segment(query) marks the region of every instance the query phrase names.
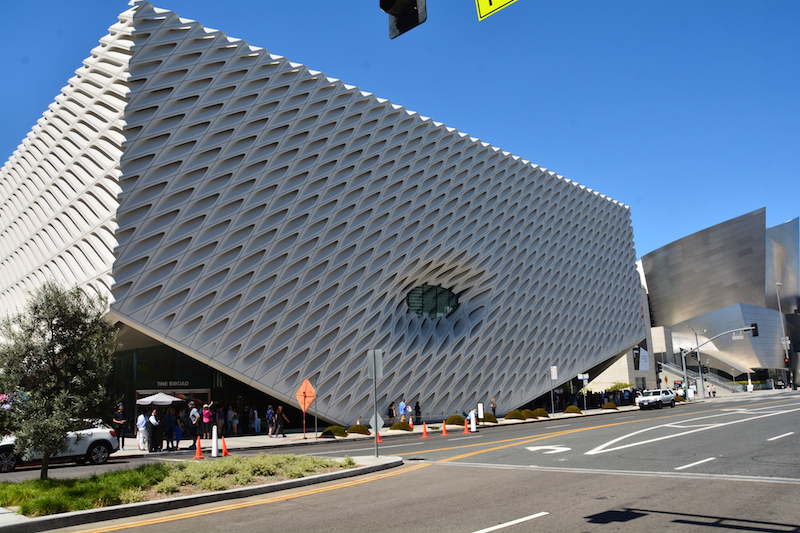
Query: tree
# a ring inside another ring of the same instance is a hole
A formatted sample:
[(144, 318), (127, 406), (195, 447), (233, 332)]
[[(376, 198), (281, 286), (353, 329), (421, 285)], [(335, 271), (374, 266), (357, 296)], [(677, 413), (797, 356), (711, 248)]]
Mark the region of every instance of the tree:
[(48, 282), (34, 292), (24, 311), (0, 321), (0, 392), (7, 394), (0, 408), (0, 434), (12, 434), (16, 436), (15, 453), (25, 456), (35, 450), (43, 454), (40, 479), (47, 479), (49, 460), (55, 454), (66, 450), (68, 432), (78, 430), (86, 418), (99, 418), (106, 396), (106, 384), (113, 365), (113, 357), (117, 347), (116, 328), (103, 318), (107, 308), (107, 299), (101, 296), (91, 297), (78, 288), (65, 289), (54, 282)]

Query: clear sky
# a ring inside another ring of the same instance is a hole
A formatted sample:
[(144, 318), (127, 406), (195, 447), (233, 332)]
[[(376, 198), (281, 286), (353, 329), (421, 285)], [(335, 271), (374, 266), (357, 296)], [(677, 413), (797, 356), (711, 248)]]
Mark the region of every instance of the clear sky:
[[(227, 2), (204, 0), (157, 0), (153, 5), (172, 11), (382, 97), (485, 141), (630, 206), (638, 257), (682, 237), (765, 206), (769, 227), (800, 216), (800, 0), (520, 0), (479, 23), (473, 0), (428, 0), (428, 22), (392, 41), (388, 36), (388, 21), (377, 0), (239, 0)], [(0, 161), (6, 160), (128, 4), (121, 0), (3, 0), (0, 4)]]

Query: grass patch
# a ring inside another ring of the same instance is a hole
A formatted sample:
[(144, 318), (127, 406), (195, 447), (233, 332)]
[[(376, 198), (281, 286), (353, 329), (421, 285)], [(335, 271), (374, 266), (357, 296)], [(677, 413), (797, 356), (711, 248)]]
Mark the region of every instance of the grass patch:
[(253, 457), (232, 456), (208, 461), (189, 461), (143, 465), (134, 469), (107, 473), (86, 478), (66, 479), (29, 480), (17, 483), (0, 483), (0, 507), (18, 507), (18, 513), (28, 516), (40, 516), (157, 499), (177, 495), (186, 495), (305, 477), (309, 475), (356, 467), (355, 461), (350, 457), (341, 462), (333, 459), (285, 454), (268, 455), (263, 453)]

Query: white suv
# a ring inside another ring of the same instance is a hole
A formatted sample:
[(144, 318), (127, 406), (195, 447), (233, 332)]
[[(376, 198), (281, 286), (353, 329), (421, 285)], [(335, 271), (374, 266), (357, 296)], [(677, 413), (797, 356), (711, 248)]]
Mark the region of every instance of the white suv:
[(635, 400), (636, 405), (640, 407), (640, 409), (657, 408), (661, 408), (665, 405), (669, 405), (670, 407), (674, 407), (676, 402), (674, 390), (666, 389), (656, 389), (652, 390), (647, 390), (643, 391), (642, 395), (637, 397)]
[[(82, 430), (68, 433), (68, 449), (64, 452), (53, 457), (53, 459), (70, 459), (80, 464), (87, 462), (94, 464), (102, 464), (108, 461), (110, 455), (118, 450), (119, 444), (115, 432), (107, 425), (101, 421), (87, 420)], [(6, 435), (0, 442), (0, 473), (13, 471), (18, 464), (22, 464), (21, 458), (14, 453), (15, 437)], [(41, 453), (34, 453), (29, 462), (34, 462), (41, 459)]]

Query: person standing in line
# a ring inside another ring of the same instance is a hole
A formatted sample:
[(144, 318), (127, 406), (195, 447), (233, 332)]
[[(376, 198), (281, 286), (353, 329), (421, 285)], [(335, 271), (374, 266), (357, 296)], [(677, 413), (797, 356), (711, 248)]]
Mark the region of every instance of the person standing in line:
[(195, 450), (200, 426), (201, 416), (196, 406), (194, 401), (190, 401), (188, 405), (190, 410), (189, 415), (189, 435), (192, 443), (188, 450)]
[(389, 422), (390, 426), (395, 423), (396, 415), (396, 411), (395, 407), (394, 402), (391, 402), (387, 410), (387, 415), (389, 419)]
[(233, 415), (234, 413), (232, 405), (229, 405), (228, 408), (226, 415), (227, 434), (232, 436), (233, 432)]
[(232, 417), (231, 421), (232, 425), (232, 434), (234, 435), (238, 435), (239, 433), (239, 412), (237, 408), (234, 408)]
[(224, 406), (220, 405), (216, 410), (215, 421), (218, 431), (218, 435), (220, 436), (224, 435), (224, 429), (226, 425), (226, 414)]
[(161, 440), (158, 436), (158, 427), (160, 424), (157, 415), (157, 409), (153, 408), (147, 422), (147, 428), (149, 439), (148, 452), (158, 452), (161, 446)]
[(187, 411), (185, 408), (181, 408), (178, 414), (176, 428), (176, 449), (180, 449), (180, 444), (185, 435), (188, 435), (189, 422), (188, 417)]
[(209, 404), (204, 404), (202, 408), (202, 438), (206, 440), (211, 438), (211, 429), (213, 413), (211, 409), (213, 405), (213, 401)]
[(167, 407), (164, 419), (164, 433), (166, 441), (167, 451), (173, 451), (175, 448), (175, 431), (176, 425), (173, 407)]
[(261, 431), (261, 421), (257, 407), (254, 407), (252, 411), (253, 421), (253, 425), (255, 434), (259, 434)]
[(117, 409), (114, 413), (112, 418), (113, 422), (113, 427), (119, 442), (119, 449), (124, 452), (124, 444), (125, 432), (127, 420), (127, 416), (124, 411), (124, 405), (120, 402)]
[(406, 410), (407, 408), (406, 403), (404, 397), (399, 404), (399, 409), (400, 419), (401, 423), (406, 421)]
[(272, 405), (268, 405), (265, 413), (265, 417), (268, 429), (268, 436), (272, 438), (276, 437), (276, 434), (273, 434), (276, 426), (275, 412), (273, 409)]
[(490, 403), (490, 407), (492, 411), (492, 413), (496, 418), (496, 410), (497, 406), (495, 398), (492, 398)]
[(421, 407), (419, 403), (419, 401), (416, 401), (414, 408), (415, 424), (417, 425), (421, 424)]
[(142, 411), (138, 417), (136, 422), (137, 430), (137, 438), (139, 450), (143, 451), (147, 450), (148, 446), (147, 416), (145, 411)]
[(285, 438), (286, 436), (284, 428), (284, 425), (289, 423), (289, 419), (288, 419), (283, 411), (283, 406), (278, 406), (276, 413), (276, 427), (275, 431), (276, 437), (280, 434)]

